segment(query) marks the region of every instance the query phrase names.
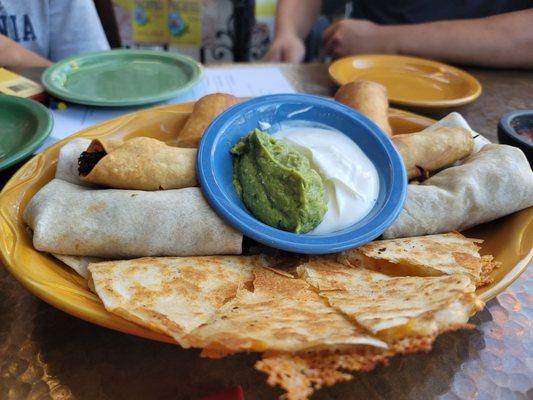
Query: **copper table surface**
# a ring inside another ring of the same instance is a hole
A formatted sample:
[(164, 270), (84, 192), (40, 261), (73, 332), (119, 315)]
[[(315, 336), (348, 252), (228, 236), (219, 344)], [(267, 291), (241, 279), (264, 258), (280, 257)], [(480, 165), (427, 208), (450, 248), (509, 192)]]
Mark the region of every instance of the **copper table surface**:
[[(26, 291), (4, 268), (0, 268), (0, 399), (193, 399), (239, 384), (243, 387), (247, 400), (276, 398), (282, 391), (266, 386), (264, 375), (252, 369), (257, 356), (243, 354), (219, 360), (200, 359), (196, 350), (184, 350), (176, 346), (154, 342), (105, 329), (72, 317), (46, 304)], [(492, 301), (471, 322), (477, 326), (474, 330), (445, 334), (437, 340), (431, 353), (393, 359), (389, 367), (379, 367), (373, 372), (356, 374), (352, 381), (318, 391), (312, 399), (533, 399), (533, 271), (530, 267), (514, 284)], [(476, 102), (458, 109), (477, 131), (496, 142), (496, 124), (502, 113), (515, 109), (533, 108), (533, 72), (469, 69), (483, 84), (483, 94)], [(331, 95), (336, 87), (328, 79), (326, 65), (313, 64), (301, 66), (288, 65), (281, 67), (299, 91)], [(417, 111), (436, 118), (444, 115), (451, 110)]]

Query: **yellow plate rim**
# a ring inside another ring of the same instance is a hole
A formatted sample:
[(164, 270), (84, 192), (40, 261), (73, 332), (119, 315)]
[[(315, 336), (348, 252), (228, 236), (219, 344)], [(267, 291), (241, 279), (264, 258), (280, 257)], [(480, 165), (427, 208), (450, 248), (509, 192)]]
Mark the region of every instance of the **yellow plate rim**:
[(328, 73), (330, 77), (337, 85), (341, 86), (348, 82), (337, 78), (336, 70), (340, 64), (344, 63), (348, 60), (373, 58), (374, 59), (402, 59), (406, 61), (421, 62), (425, 64), (447, 69), (466, 80), (474, 91), (471, 95), (459, 98), (446, 100), (407, 100), (404, 98), (394, 98), (394, 96), (389, 97), (390, 102), (399, 105), (427, 108), (441, 108), (465, 105), (474, 101), (482, 94), (482, 85), (474, 76), (464, 70), (439, 61), (419, 57), (411, 56), (388, 54), (357, 54), (359, 55), (346, 56), (333, 61), (328, 67)]

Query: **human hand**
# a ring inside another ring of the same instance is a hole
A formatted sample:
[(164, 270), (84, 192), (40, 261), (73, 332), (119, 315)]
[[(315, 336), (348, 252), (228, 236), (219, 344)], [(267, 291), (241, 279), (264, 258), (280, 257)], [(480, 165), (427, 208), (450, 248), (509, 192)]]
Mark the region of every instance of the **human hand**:
[(287, 35), (278, 35), (273, 42), (262, 60), (269, 62), (279, 62), (300, 63), (303, 61), (305, 54), (305, 46), (303, 41), (298, 36), (285, 34)]
[(335, 58), (350, 55), (362, 53), (394, 53), (390, 40), (385, 37), (384, 32), (385, 27), (366, 20), (346, 19), (335, 22), (327, 28), (323, 35), (323, 44), (328, 53)]

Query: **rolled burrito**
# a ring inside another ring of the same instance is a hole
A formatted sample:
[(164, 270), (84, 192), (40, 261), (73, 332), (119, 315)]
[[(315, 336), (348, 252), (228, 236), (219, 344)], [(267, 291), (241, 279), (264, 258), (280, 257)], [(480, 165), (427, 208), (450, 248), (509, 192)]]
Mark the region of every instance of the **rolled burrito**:
[(78, 162), (81, 181), (119, 189), (158, 190), (178, 189), (198, 185), (196, 174), (196, 160), (197, 150), (189, 148), (180, 148), (169, 146), (158, 140), (146, 137), (137, 137), (124, 142), (93, 140), (86, 150), (81, 153)]
[(336, 100), (354, 109), (359, 111), (370, 119), (380, 127), (388, 136), (392, 136), (392, 130), (388, 120), (388, 111), (389, 105), (388, 100), (387, 89), (382, 85), (376, 82), (364, 80), (356, 80), (340, 87), (334, 96)]
[(474, 140), (468, 130), (463, 128), (453, 128), (445, 126), (440, 127), (415, 133), (396, 135), (391, 138), (393, 142), (402, 157), (407, 173), (409, 180), (420, 177), (427, 178), (431, 172), (436, 171), (451, 165), (455, 162), (465, 158), (471, 154), (474, 148)]
[(243, 235), (224, 222), (210, 207), (198, 187), (173, 190), (152, 192), (108, 189), (96, 190), (72, 184), (55, 178), (41, 189), (30, 201), (23, 213), (24, 220), (33, 231), (33, 245), (38, 250), (58, 254), (120, 259), (148, 256), (179, 256), (233, 254), (241, 254)]
[(479, 152), (472, 155), (460, 165), (445, 169), (418, 185), (409, 185), (407, 198), (403, 209), (399, 217), (389, 229), (383, 234), (383, 238), (394, 238), (427, 235), (466, 229), (482, 223), (488, 222), (528, 207), (533, 206), (533, 173), (523, 152), (517, 148), (505, 145), (487, 144)]

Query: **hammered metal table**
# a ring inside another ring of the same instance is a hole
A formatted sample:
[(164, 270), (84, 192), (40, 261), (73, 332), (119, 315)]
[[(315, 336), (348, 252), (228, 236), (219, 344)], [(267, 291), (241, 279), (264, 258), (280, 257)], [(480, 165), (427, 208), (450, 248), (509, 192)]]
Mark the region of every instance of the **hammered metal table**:
[[(218, 360), (200, 359), (196, 350), (183, 350), (176, 346), (154, 342), (108, 330), (77, 319), (53, 308), (27, 292), (4, 268), (0, 268), (0, 399), (174, 399), (193, 399), (239, 384), (243, 387), (247, 400), (273, 399), (282, 392), (265, 385), (265, 375), (253, 370), (254, 355), (240, 355)], [(475, 330), (446, 334), (438, 339), (431, 353), (393, 359), (388, 367), (378, 367), (374, 372), (356, 374), (352, 381), (318, 391), (314, 399), (533, 399), (533, 271), (530, 267), (509, 289), (487, 304), (486, 309), (471, 320), (476, 326)], [(496, 123), (500, 115), (509, 110), (520, 108), (533, 108), (533, 72), (471, 70), (482, 82), (485, 92), (476, 103), (459, 109), (477, 130), (496, 141)], [(283, 66), (284, 72), (300, 91), (331, 95), (335, 87), (329, 82), (324, 65)], [(439, 118), (444, 111), (433, 111), (427, 115)]]

